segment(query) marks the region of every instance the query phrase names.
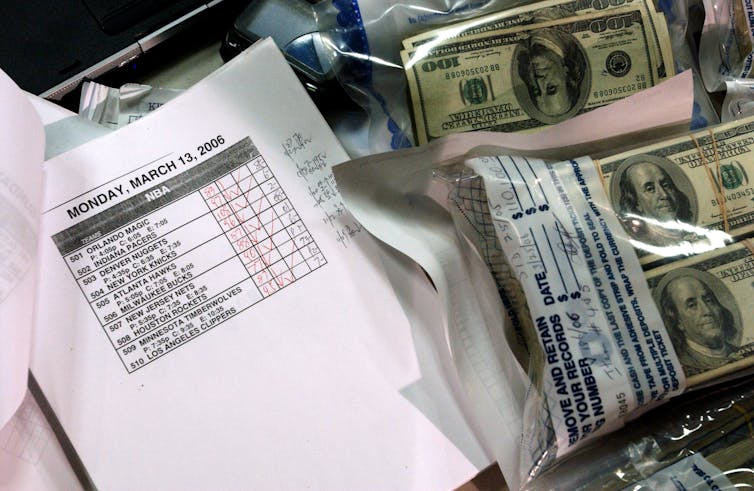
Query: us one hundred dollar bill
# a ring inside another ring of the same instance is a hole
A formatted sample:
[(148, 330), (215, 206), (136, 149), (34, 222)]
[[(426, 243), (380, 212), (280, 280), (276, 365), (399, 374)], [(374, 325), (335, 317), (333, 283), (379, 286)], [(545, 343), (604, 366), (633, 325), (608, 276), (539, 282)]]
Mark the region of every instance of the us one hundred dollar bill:
[(631, 7), (512, 29), (493, 33), (454, 39), (401, 52), (412, 98), (417, 139), (420, 144), (451, 133), (482, 129), (508, 132), (528, 130), (563, 121), (581, 113), (597, 108), (655, 85), (661, 81), (654, 69), (658, 63), (652, 44), (650, 23), (639, 8)]
[(403, 49), (410, 50), (431, 42), (438, 43), (447, 40), (504, 30), (522, 26), (581, 16), (597, 12), (603, 12), (630, 6), (639, 8), (648, 20), (651, 32), (652, 48), (658, 61), (656, 72), (658, 78), (663, 78), (673, 73), (672, 53), (667, 26), (664, 15), (655, 11), (654, 6), (650, 0), (547, 0), (502, 11), (424, 32), (403, 40)]
[[(650, 329), (666, 329), (691, 388), (750, 368), (754, 369), (754, 317), (750, 312), (751, 300), (754, 296), (754, 241), (746, 238), (740, 242), (648, 270), (644, 275), (661, 317), (662, 324), (649, 325)], [(464, 220), (456, 220), (465, 236), (471, 239), (487, 264), (497, 284), (510, 318), (528, 348), (529, 356), (529, 374), (536, 389), (541, 392), (543, 375), (544, 359), (522, 287), (512, 271), (491, 226), (491, 216), (486, 206), (477, 204), (486, 202), (486, 194), (478, 185), (458, 188), (455, 200)], [(476, 188), (480, 194), (472, 195)]]
[(723, 246), (732, 239), (754, 233), (754, 182), (750, 182), (750, 174), (754, 175), (754, 117), (716, 126), (710, 130), (695, 133), (626, 152), (596, 161), (604, 180), (604, 185), (613, 207), (639, 254), (641, 263), (646, 265), (660, 258), (694, 254)]
[(754, 365), (754, 317), (750, 312), (754, 289), (754, 243), (748, 240), (707, 253), (675, 262), (646, 272), (647, 281), (685, 373), (689, 387), (696, 386)]

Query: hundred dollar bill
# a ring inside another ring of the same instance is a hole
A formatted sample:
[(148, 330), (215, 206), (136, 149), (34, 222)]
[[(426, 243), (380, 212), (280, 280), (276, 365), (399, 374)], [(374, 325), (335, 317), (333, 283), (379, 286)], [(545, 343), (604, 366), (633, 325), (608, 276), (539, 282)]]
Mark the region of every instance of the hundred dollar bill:
[(430, 42), (439, 43), (445, 40), (501, 31), (521, 26), (580, 16), (597, 12), (603, 12), (629, 6), (638, 7), (648, 20), (651, 33), (651, 45), (657, 59), (656, 74), (659, 78), (674, 75), (674, 69), (667, 25), (664, 15), (655, 11), (653, 3), (648, 0), (547, 0), (502, 11), (424, 32), (403, 40), (403, 49), (410, 50)]
[(647, 281), (686, 376), (689, 387), (704, 383), (754, 365), (754, 317), (751, 312), (751, 302), (754, 296), (754, 244), (748, 239), (739, 243), (694, 257), (674, 262), (646, 272)]
[(754, 118), (750, 117), (691, 134), (601, 159), (595, 162), (602, 174), (604, 185), (613, 207), (639, 254), (642, 264), (646, 265), (660, 258), (692, 254), (723, 246), (733, 238), (740, 237), (754, 232), (754, 182), (750, 181), (749, 173), (754, 176)]
[(452, 133), (482, 129), (511, 132), (532, 129), (566, 120), (576, 115), (605, 105), (655, 85), (660, 81), (652, 67), (656, 66), (655, 56), (652, 52), (648, 21), (637, 8), (626, 8), (508, 30), (489, 35), (472, 36), (402, 52), (412, 99), (417, 140), (421, 143)]
[(643, 9), (648, 13), (650, 9), (645, 0), (619, 0), (612, 2), (606, 2), (598, 0), (545, 0), (490, 14), (437, 28), (419, 33), (404, 40), (403, 49), (413, 49), (434, 40), (445, 40), (506, 30), (516, 27), (567, 18), (630, 6), (637, 6)]

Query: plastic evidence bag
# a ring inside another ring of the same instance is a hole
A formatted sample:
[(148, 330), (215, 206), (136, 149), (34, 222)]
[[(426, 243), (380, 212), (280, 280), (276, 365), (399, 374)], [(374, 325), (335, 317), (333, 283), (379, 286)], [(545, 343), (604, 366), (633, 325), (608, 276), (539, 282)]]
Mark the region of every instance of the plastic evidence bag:
[(146, 85), (130, 83), (122, 85), (118, 90), (95, 82), (87, 81), (82, 84), (81, 95), (78, 114), (103, 126), (113, 129), (120, 128), (137, 120), (157, 109), (184, 91), (175, 89), (156, 88)]
[(751, 77), (754, 65), (754, 7), (751, 0), (704, 0), (705, 19), (699, 43), (699, 67), (706, 89), (710, 92), (725, 90), (725, 80)]
[(482, 157), (465, 162), (479, 177), (459, 181), (453, 198), (458, 211), (473, 230), (486, 230), (485, 248), (481, 252), (494, 276), (509, 316), (530, 349), (529, 375), (532, 382), (525, 410), (522, 476), (532, 475), (593, 437), (606, 434), (669, 397), (679, 394), (686, 388), (684, 374), (642, 274), (640, 262), (610, 206), (593, 162), (587, 158), (549, 165), (540, 160), (515, 157)]
[(730, 80), (726, 80), (726, 94), (722, 104), (721, 113), (721, 120), (724, 122), (745, 118), (750, 116), (754, 116), (754, 80), (746, 79), (734, 79)]
[(571, 2), (548, 0), (506, 10), (420, 34), (404, 40), (401, 54), (410, 90), (417, 143), (423, 143), (451, 133), (479, 130), (510, 132), (527, 131), (560, 122), (654, 86), (675, 73), (669, 34), (664, 15), (657, 12), (652, 2)]
[(400, 56), (400, 41), (408, 36), (435, 26), (468, 18), (515, 5), (522, 2), (507, 0), (413, 0), (409, 2), (370, 0), (333, 0), (318, 3), (315, 8), (319, 30), (338, 79), (355, 101), (364, 108), (369, 117), (368, 141), (370, 153), (376, 153), (412, 146), (410, 110), (407, 105), (407, 87)]
[(679, 489), (732, 491), (754, 487), (754, 431), (750, 422), (754, 404), (754, 387), (750, 381), (712, 390), (693, 392), (674, 399), (662, 407), (632, 422), (606, 440), (594, 442), (563, 459), (550, 469), (526, 484), (525, 489), (532, 491), (555, 489), (582, 490), (664, 490), (675, 491)]
[(718, 383), (750, 373), (754, 360), (754, 323), (747, 308), (754, 293), (754, 243), (745, 238), (754, 231), (754, 215), (747, 208), (754, 191), (747, 178), (754, 161), (750, 156), (752, 120), (743, 120), (598, 160), (584, 158), (553, 164), (522, 157), (481, 157), (465, 162), (471, 172), (458, 178), (451, 197), (458, 230), (474, 245), (492, 273), (511, 322), (528, 347), (531, 387), (526, 405), (522, 476), (533, 476), (593, 438), (611, 431), (687, 389)]

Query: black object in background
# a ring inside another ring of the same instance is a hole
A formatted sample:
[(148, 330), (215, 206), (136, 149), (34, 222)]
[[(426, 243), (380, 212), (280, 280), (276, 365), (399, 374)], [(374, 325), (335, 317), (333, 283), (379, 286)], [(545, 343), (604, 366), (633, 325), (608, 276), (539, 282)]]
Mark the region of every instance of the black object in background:
[(327, 57), (320, 37), (316, 20), (312, 6), (313, 2), (306, 0), (253, 0), (235, 21), (232, 28), (227, 34), (220, 51), (222, 58), (227, 61), (261, 38), (266, 37), (272, 38), (318, 106), (345, 107), (354, 105), (337, 80)]
[[(58, 99), (75, 88), (83, 77), (96, 77), (141, 56), (190, 25), (203, 25), (227, 4), (239, 4), (237, 0), (33, 0), (12, 1), (0, 1), (0, 18), (7, 20), (0, 32), (0, 67), (24, 90), (53, 99)], [(228, 22), (240, 12), (239, 8), (228, 18)]]

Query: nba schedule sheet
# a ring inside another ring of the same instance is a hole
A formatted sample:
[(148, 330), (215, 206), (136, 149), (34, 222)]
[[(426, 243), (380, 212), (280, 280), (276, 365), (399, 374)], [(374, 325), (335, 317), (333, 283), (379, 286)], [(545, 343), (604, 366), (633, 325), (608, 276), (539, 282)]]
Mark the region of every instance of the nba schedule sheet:
[[(257, 44), (188, 91), (147, 117), (45, 162), (46, 185), (39, 238), (39, 267), (30, 369), (94, 484), (101, 489), (244, 489), (360, 488), (366, 481), (379, 488), (453, 489), (479, 471), (431, 416), (447, 410), (448, 404), (419, 408), (400, 392), (428, 374), (418, 361), (411, 324), (387, 276), (376, 243), (344, 208), (330, 168), (348, 158), (274, 44), (269, 40)], [(458, 421), (443, 417), (460, 435), (471, 435), (457, 408)]]
[[(223, 136), (219, 135), (198, 147), (198, 155), (218, 151), (202, 165), (183, 172), (141, 192), (136, 190), (198, 157), (191, 153), (156, 164), (149, 172), (129, 179), (125, 194), (135, 194), (102, 212), (59, 232), (52, 237), (127, 371), (137, 370), (326, 264), (325, 258), (264, 159), (248, 138), (228, 146)], [(118, 196), (124, 185), (117, 185), (114, 191), (104, 192), (66, 208), (67, 215), (75, 217), (99, 206), (111, 193)]]

